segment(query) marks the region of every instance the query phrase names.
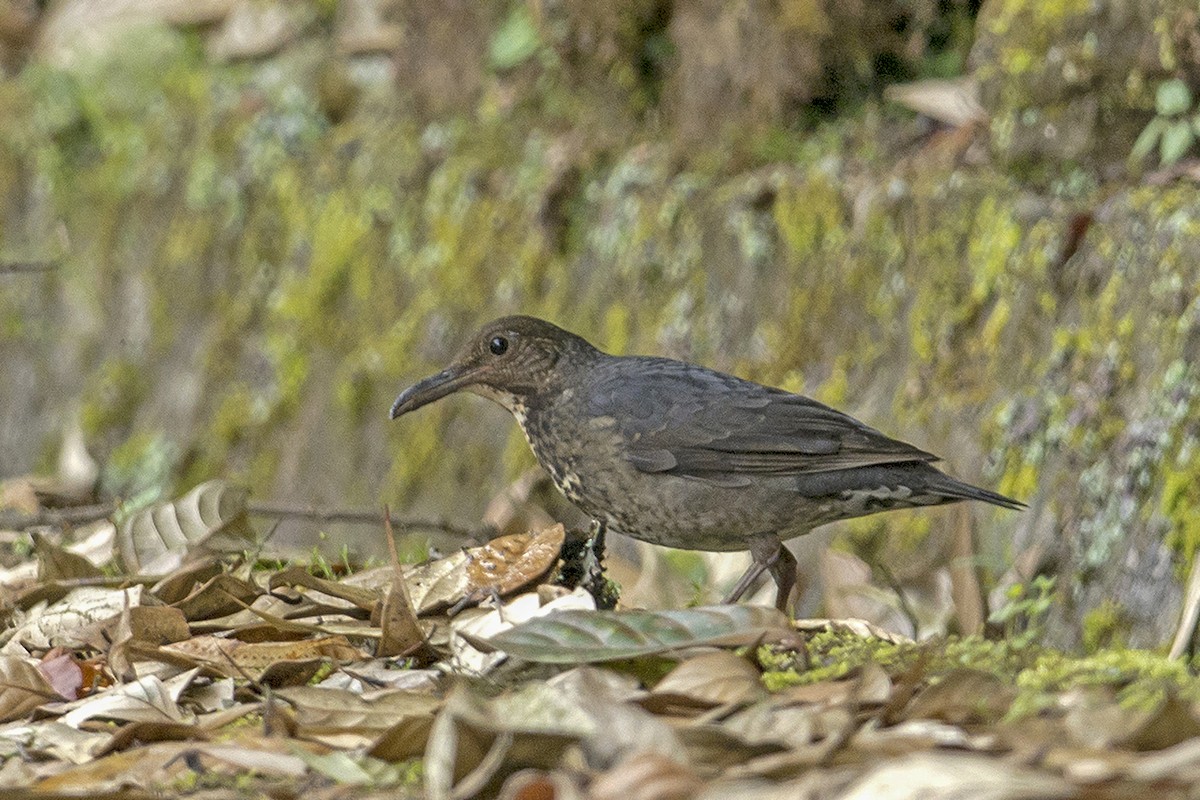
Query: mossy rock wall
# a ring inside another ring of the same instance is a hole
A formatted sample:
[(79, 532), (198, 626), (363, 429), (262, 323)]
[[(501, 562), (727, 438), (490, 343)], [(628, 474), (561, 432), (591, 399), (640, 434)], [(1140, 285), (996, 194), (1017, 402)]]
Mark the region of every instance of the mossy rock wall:
[[(188, 36), (156, 29), (140, 34), (136, 51), (63, 70), (34, 65), (0, 88), (0, 254), (58, 263), (52, 272), (0, 277), (0, 466), (4, 475), (49, 466), (62, 420), (77, 413), (94, 454), (104, 463), (103, 491), (127, 497), (166, 492), (217, 475), (248, 483), (257, 494), (321, 506), (389, 502), (396, 508), (473, 522), (491, 495), (533, 460), (504, 413), (474, 398), (455, 398), (389, 425), (385, 413), (399, 388), (439, 367), (477, 323), (516, 310), (548, 316), (615, 352), (656, 352), (692, 359), (818, 397), (948, 458), (949, 471), (1029, 501), (1028, 513), (976, 511), (982, 570), (994, 579), (1020, 554), (1031, 552), (1063, 574), (1055, 637), (1076, 642), (1088, 610), (1103, 607), (1136, 643), (1159, 644), (1175, 625), (1181, 572), (1197, 544), (1196, 343), (1200, 193), (1190, 184), (1122, 189), (1098, 201), (1091, 192), (1036, 194), (1005, 169), (964, 165), (938, 147), (901, 158), (889, 144), (916, 127), (875, 108), (757, 152), (751, 145), (685, 158), (654, 134), (614, 141), (609, 132), (566, 127), (540, 112), (481, 104), (479, 113), (426, 124), (386, 97), (367, 95), (346, 114), (331, 115), (320, 99), (326, 52), (303, 46), (258, 66), (209, 67)], [(894, 515), (858, 523), (898, 540), (950, 518)]]

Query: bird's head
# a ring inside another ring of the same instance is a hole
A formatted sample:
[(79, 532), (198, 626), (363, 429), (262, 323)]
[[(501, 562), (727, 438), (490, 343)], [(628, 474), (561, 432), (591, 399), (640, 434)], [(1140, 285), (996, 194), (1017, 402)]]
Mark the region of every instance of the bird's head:
[(527, 403), (530, 396), (555, 392), (569, 371), (585, 363), (599, 352), (583, 339), (550, 323), (529, 316), (508, 316), (488, 323), (460, 350), (450, 365), (440, 372), (422, 380), (402, 392), (391, 407), (390, 418), (395, 418), (463, 389), (487, 397), (511, 410)]

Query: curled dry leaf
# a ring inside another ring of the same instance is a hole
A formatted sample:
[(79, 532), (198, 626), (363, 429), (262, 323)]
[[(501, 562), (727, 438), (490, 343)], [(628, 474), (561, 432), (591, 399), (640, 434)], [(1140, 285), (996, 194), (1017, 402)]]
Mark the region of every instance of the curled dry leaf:
[(85, 557), (71, 552), (63, 547), (49, 540), (45, 535), (34, 533), (32, 537), (34, 552), (38, 561), (38, 579), (42, 581), (83, 579), (100, 577), (103, 573)]
[(125, 571), (132, 574), (164, 573), (177, 568), (187, 555), (204, 547), (210, 550), (235, 552), (243, 548), (254, 536), (246, 514), (248, 494), (244, 489), (229, 486), (222, 481), (215, 480), (201, 484), (174, 501), (159, 503), (132, 515), (122, 523), (117, 532), (117, 551)]
[(184, 716), (177, 703), (180, 693), (197, 673), (193, 671), (164, 682), (154, 675), (110, 688), (83, 701), (79, 701), (60, 719), (63, 723), (75, 727), (90, 719), (97, 718), (121, 721), (171, 722), (175, 723), (184, 722)]
[(380, 590), (361, 587), (347, 582), (328, 580), (312, 575), (304, 567), (296, 565), (277, 573), (271, 577), (268, 586), (273, 591), (282, 586), (298, 586), (349, 602), (354, 606), (365, 611), (372, 611), (380, 601), (384, 593)]

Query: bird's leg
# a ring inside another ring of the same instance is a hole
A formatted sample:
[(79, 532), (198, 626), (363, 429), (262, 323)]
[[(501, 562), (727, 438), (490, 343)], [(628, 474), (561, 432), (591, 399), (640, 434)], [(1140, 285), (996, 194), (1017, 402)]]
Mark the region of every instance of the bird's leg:
[(598, 570), (602, 565), (605, 552), (607, 526), (602, 520), (593, 519), (590, 526), (588, 543), (590, 556), (593, 557)]
[(750, 550), (753, 562), (723, 602), (732, 603), (740, 599), (759, 576), (765, 571), (769, 570), (777, 586), (776, 608), (785, 610), (796, 581), (797, 563), (793, 555), (776, 536), (760, 536), (751, 537)]
[(605, 579), (603, 571), (603, 560), (605, 552), (606, 524), (598, 518), (591, 522), (589, 534), (581, 564), (582, 577), (579, 584), (593, 596), (599, 609), (609, 609), (614, 608), (618, 598), (616, 585)]
[(761, 563), (755, 560), (740, 578), (728, 595), (722, 600), (722, 604), (731, 604), (736, 603), (759, 577), (767, 567), (766, 563)]

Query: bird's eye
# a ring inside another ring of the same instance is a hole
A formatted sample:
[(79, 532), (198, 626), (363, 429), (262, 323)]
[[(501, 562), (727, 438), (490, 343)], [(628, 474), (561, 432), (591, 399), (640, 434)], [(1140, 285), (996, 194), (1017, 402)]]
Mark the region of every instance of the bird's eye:
[(492, 354), (498, 356), (502, 355), (507, 351), (509, 344), (508, 340), (504, 337), (500, 336), (494, 336), (489, 343), (489, 349)]

